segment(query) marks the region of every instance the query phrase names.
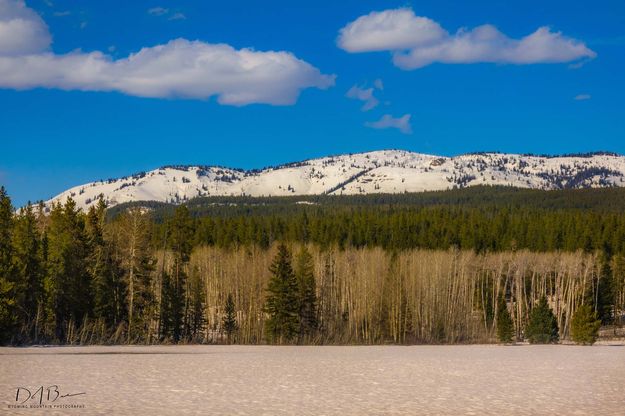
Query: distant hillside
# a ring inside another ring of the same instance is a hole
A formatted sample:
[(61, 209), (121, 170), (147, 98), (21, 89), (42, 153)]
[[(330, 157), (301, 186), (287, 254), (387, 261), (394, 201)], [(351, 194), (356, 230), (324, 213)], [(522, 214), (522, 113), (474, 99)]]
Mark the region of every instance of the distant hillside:
[(386, 150), (373, 152), (325, 157), (256, 170), (248, 170), (211, 166), (168, 166), (122, 178), (103, 180), (74, 187), (46, 202), (64, 201), (71, 196), (81, 208), (88, 208), (101, 195), (111, 206), (134, 201), (155, 201), (178, 204), (200, 197), (245, 197), (394, 194), (444, 190), (485, 185), (548, 190), (625, 187), (625, 157), (610, 152), (601, 152), (560, 156), (541, 156), (498, 153), (474, 153), (451, 157), (443, 157), (396, 150)]

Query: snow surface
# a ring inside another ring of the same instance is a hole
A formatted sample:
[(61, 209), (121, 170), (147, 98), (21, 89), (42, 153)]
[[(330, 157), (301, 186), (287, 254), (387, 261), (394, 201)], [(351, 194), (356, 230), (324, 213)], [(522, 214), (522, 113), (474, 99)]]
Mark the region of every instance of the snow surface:
[(331, 347), (204, 346), (0, 348), (0, 414), (14, 402), (16, 386), (58, 385), (62, 394), (87, 392), (83, 395), (60, 399), (62, 403), (84, 405), (84, 409), (10, 410), (7, 414), (137, 415), (141, 414), (160, 415), (200, 414), (213, 415), (554, 415), (623, 415), (625, 411), (625, 345), (583, 347), (559, 345), (539, 346), (512, 346), (474, 345), (470, 346), (349, 346)]
[(48, 207), (53, 202), (64, 202), (70, 195), (82, 209), (89, 208), (101, 194), (111, 206), (132, 201), (183, 202), (198, 196), (273, 196), (296, 195), (392, 193), (417, 192), (480, 185), (501, 185), (540, 189), (625, 186), (625, 156), (598, 154), (587, 157), (546, 157), (496, 153), (471, 154), (452, 157), (442, 157), (397, 150), (385, 150), (365, 153), (332, 156), (250, 171), (208, 166), (170, 166), (122, 178), (95, 182), (74, 187), (47, 201)]

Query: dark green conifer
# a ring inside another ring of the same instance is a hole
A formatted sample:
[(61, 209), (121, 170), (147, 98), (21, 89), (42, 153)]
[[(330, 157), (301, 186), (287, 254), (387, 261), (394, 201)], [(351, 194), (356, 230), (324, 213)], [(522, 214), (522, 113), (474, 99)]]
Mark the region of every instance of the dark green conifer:
[(590, 305), (585, 304), (580, 306), (575, 312), (572, 317), (571, 324), (571, 339), (578, 344), (586, 345), (590, 345), (594, 344), (598, 336), (598, 332), (602, 322), (597, 318), (597, 314)]
[(174, 325), (181, 325), (182, 318), (176, 314), (181, 314), (184, 305), (181, 301), (181, 298), (177, 295), (171, 275), (164, 269), (161, 276), (161, 292), (160, 313), (159, 317), (160, 321), (160, 335), (161, 341), (168, 341), (166, 342), (176, 341), (175, 336), (180, 336), (180, 329), (176, 330)]
[(268, 295), (267, 296), (264, 310), (269, 316), (265, 323), (266, 337), (269, 342), (278, 344), (289, 343), (296, 337), (299, 331), (299, 313), (298, 290), (298, 282), (292, 267), (291, 254), (285, 244), (278, 245), (278, 252), (270, 268), (272, 275), (267, 288)]
[(48, 233), (48, 270), (44, 285), (46, 289), (48, 322), (53, 335), (61, 342), (72, 341), (67, 338), (68, 332), (80, 327), (82, 320), (90, 314), (92, 307), (92, 297), (90, 274), (88, 270), (89, 260), (89, 253), (84, 218), (72, 199), (68, 198), (65, 205), (55, 205), (50, 214)]
[(30, 204), (21, 210), (15, 221), (13, 236), (14, 271), (18, 293), (17, 300), (23, 335), (32, 340), (37, 340), (40, 326), (39, 320), (42, 313), (44, 267), (42, 258), (41, 241), (37, 227), (37, 220)]
[(17, 305), (16, 292), (17, 288), (14, 276), (12, 236), (13, 230), (13, 209), (11, 201), (6, 192), (4, 187), (0, 187), (0, 344), (9, 341), (13, 336), (17, 322), (16, 315), (16, 309)]
[(526, 330), (526, 338), (533, 344), (539, 344), (556, 343), (559, 339), (558, 326), (557, 321), (551, 309), (548, 304), (545, 296), (543, 296), (538, 303), (532, 308)]
[(193, 220), (186, 205), (178, 206), (167, 225), (167, 244), (173, 255), (173, 260), (170, 273), (164, 278), (163, 299), (167, 306), (162, 312), (166, 315), (162, 317), (163, 324), (163, 335), (170, 338), (177, 343), (182, 337), (187, 335), (188, 323), (186, 319), (189, 305), (187, 301), (186, 284), (187, 278), (186, 267), (189, 261), (192, 248), (193, 234)]
[(596, 276), (592, 278), (591, 285), (592, 290), (587, 291), (585, 303), (592, 305), (601, 323), (608, 324), (612, 322), (613, 318), (613, 307), (615, 294), (614, 285), (615, 287), (614, 277), (612, 271), (612, 261), (606, 250), (599, 252), (598, 260), (600, 267), (599, 272)]
[(185, 324), (186, 328), (185, 332), (188, 339), (195, 342), (202, 342), (202, 336), (206, 321), (205, 318), (205, 288), (204, 283), (198, 270), (195, 268), (192, 272), (188, 280), (188, 297), (186, 311)]
[(227, 337), (227, 343), (231, 345), (232, 337), (238, 329), (238, 324), (236, 318), (236, 310), (233, 295), (229, 293), (225, 304), (224, 311), (224, 315), (222, 321), (222, 325)]
[(497, 322), (497, 329), (496, 327), (498, 341), (502, 343), (509, 343), (513, 342), (514, 338), (514, 330), (512, 318), (506, 304), (505, 297), (501, 296), (498, 301), (497, 308), (496, 318)]
[(302, 248), (298, 254), (296, 261), (296, 275), (298, 283), (299, 319), (300, 324), (299, 331), (299, 337), (300, 341), (313, 336), (317, 328), (317, 308), (316, 285), (314, 271), (313, 259), (306, 246), (302, 246)]
[(91, 284), (94, 301), (94, 316), (104, 320), (106, 324), (110, 326), (118, 324), (126, 315), (124, 298), (125, 288), (121, 280), (121, 269), (118, 261), (113, 258), (110, 247), (104, 236), (104, 222), (106, 207), (104, 201), (100, 198), (96, 206), (91, 206), (86, 216), (86, 231), (88, 250), (88, 270), (91, 276)]

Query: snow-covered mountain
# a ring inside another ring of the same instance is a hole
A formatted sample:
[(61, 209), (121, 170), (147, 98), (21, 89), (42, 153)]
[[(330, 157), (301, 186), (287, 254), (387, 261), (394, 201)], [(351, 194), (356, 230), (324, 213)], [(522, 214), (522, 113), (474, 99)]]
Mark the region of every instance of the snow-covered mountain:
[(70, 195), (81, 208), (88, 208), (101, 194), (111, 206), (130, 201), (146, 201), (183, 202), (198, 196), (273, 196), (327, 194), (358, 194), (415, 192), (481, 185), (505, 185), (524, 188), (549, 189), (625, 186), (625, 156), (608, 153), (598, 153), (555, 157), (494, 153), (478, 153), (449, 157), (443, 157), (398, 150), (385, 150), (363, 153), (331, 156), (256, 170), (246, 170), (209, 166), (169, 166), (117, 179), (94, 182), (74, 187), (47, 201), (48, 206), (54, 202), (64, 202)]

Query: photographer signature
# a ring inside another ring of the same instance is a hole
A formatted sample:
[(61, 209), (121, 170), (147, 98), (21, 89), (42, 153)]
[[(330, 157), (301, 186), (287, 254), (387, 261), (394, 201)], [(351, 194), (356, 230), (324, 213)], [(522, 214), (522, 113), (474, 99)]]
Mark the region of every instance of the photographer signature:
[(34, 391), (25, 387), (17, 387), (16, 392), (15, 401), (20, 404), (23, 404), (30, 400), (34, 400), (39, 404), (55, 402), (60, 399), (78, 396), (82, 395), (86, 395), (86, 392), (70, 393), (62, 394), (58, 385), (43, 386), (38, 386)]

